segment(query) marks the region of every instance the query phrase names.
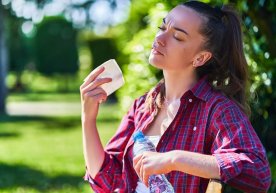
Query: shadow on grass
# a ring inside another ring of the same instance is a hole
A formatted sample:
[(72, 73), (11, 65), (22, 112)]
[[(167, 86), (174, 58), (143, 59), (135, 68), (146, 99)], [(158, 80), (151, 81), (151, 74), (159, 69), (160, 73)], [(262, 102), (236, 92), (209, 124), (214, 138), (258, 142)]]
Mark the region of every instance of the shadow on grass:
[(19, 124), (19, 129), (22, 128), (26, 129), (26, 127), (20, 127), (20, 125), (25, 126), (23, 125), (34, 124), (40, 124), (39, 127), (41, 129), (54, 130), (73, 129), (81, 125), (81, 121), (79, 116), (58, 117), (43, 116), (17, 116), (1, 115), (0, 118), (0, 124), (3, 123)]
[[(81, 117), (79, 116), (63, 116), (65, 117), (59, 116), (24, 116), (12, 115), (0, 114), (0, 123), (4, 123), (11, 122), (15, 123), (18, 122), (27, 122), (34, 121), (41, 122), (41, 121), (47, 124), (51, 124), (59, 126), (69, 126), (73, 125), (75, 127), (76, 125), (80, 125)], [(108, 115), (101, 115), (98, 117), (98, 121), (107, 122), (111, 122), (118, 121), (118, 118), (114, 116), (110, 115), (106, 114)]]
[(0, 138), (7, 138), (18, 137), (21, 135), (19, 133), (11, 132), (0, 132)]
[(5, 163), (0, 163), (0, 169), (1, 173), (0, 178), (0, 189), (8, 189), (20, 187), (31, 188), (35, 189), (41, 192), (48, 191), (51, 189), (62, 189), (63, 187), (76, 189), (80, 187), (81, 183), (84, 183), (82, 176), (77, 176), (66, 174), (56, 176), (52, 177), (46, 175), (42, 172), (25, 165), (9, 165)]

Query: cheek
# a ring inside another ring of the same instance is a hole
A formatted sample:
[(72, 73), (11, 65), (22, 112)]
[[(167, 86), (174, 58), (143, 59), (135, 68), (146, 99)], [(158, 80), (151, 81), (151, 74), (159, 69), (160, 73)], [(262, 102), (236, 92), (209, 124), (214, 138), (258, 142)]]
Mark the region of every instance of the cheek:
[(176, 57), (181, 59), (184, 60), (184, 58), (187, 62), (192, 60), (195, 55), (195, 50), (193, 46), (194, 45), (184, 44), (186, 45), (179, 46), (177, 50), (175, 51), (175, 55)]
[(192, 63), (194, 55), (192, 50), (189, 48), (183, 47), (181, 47), (175, 50), (175, 51), (171, 53), (170, 62), (176, 67), (182, 67), (187, 66)]
[(189, 50), (182, 47), (178, 47), (176, 48), (171, 50), (170, 53), (171, 51), (170, 55), (172, 56), (171, 59), (176, 60), (182, 60), (182, 62), (185, 58), (185, 61), (190, 54), (190, 51)]

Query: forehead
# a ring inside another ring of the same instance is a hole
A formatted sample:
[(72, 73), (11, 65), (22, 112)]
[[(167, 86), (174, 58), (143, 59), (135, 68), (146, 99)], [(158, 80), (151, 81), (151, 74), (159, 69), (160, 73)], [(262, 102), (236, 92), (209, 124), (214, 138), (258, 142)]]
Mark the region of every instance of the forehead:
[(182, 28), (190, 34), (197, 33), (198, 33), (202, 20), (202, 16), (192, 9), (182, 5), (179, 5), (171, 10), (168, 14), (165, 19), (166, 24), (171, 25), (172, 25), (175, 27)]

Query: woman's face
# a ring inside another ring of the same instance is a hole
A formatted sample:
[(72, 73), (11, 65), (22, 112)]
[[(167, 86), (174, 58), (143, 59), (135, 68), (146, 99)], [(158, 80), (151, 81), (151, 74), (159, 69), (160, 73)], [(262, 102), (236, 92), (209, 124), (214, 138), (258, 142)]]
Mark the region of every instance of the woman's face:
[(202, 20), (201, 16), (193, 10), (187, 7), (180, 5), (171, 10), (164, 20), (156, 36), (154, 41), (149, 59), (150, 64), (160, 69), (171, 71), (169, 70), (177, 71), (182, 70), (193, 69), (192, 65), (195, 58), (201, 49), (203, 41), (203, 37), (199, 32), (200, 27)]

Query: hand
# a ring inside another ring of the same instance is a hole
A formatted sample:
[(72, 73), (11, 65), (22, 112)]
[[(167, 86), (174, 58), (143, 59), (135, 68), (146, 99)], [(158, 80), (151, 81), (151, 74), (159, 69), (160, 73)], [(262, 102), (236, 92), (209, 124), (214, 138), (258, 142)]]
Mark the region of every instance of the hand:
[(89, 117), (93, 119), (96, 119), (98, 113), (99, 103), (106, 101), (107, 97), (106, 93), (100, 86), (105, 83), (111, 82), (113, 80), (110, 78), (98, 78), (99, 75), (104, 71), (104, 67), (94, 70), (85, 78), (84, 83), (80, 86), (80, 90), (82, 106), (82, 111), (83, 115)]
[(172, 169), (170, 152), (163, 153), (146, 151), (148, 152), (143, 152), (142, 154), (138, 155), (133, 158), (133, 165), (136, 172), (139, 177), (148, 188), (148, 184), (149, 176), (155, 174), (164, 174), (168, 173), (173, 170)]

